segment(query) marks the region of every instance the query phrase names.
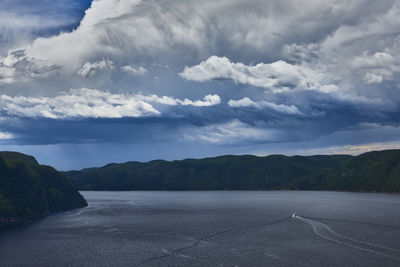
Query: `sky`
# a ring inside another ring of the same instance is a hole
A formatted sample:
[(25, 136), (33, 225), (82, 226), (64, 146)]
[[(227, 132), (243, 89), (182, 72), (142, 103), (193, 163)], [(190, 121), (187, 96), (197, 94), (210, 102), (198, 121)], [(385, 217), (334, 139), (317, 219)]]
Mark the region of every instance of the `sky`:
[(269, 0), (203, 0), (93, 0), (0, 0), (0, 150), (18, 151), (35, 156), (40, 163), (51, 165), (60, 170), (78, 169), (115, 162), (183, 159), (208, 157), (227, 154), (286, 155), (339, 154), (358, 154), (372, 150), (400, 148), (400, 2), (393, 0)]

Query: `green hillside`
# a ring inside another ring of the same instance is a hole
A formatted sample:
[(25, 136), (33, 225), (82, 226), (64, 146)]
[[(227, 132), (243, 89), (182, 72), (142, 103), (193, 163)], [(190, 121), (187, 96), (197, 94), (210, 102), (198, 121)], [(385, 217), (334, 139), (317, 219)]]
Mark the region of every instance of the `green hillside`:
[(94, 168), (65, 172), (66, 176), (81, 190), (278, 190), (282, 189), (301, 190), (318, 190), (400, 192), (400, 149), (370, 152), (357, 156), (342, 155), (294, 156), (273, 155), (264, 157), (259, 157), (247, 155), (239, 156), (225, 156), (201, 159), (189, 159), (178, 161), (168, 161), (158, 160), (145, 163), (135, 162), (130, 162), (119, 164), (109, 164), (100, 168)]
[(47, 215), (54, 212), (62, 211), (87, 206), (86, 202), (73, 185), (60, 173), (51, 167), (38, 164), (34, 157), (15, 152), (0, 152), (0, 225), (13, 221), (18, 221)]

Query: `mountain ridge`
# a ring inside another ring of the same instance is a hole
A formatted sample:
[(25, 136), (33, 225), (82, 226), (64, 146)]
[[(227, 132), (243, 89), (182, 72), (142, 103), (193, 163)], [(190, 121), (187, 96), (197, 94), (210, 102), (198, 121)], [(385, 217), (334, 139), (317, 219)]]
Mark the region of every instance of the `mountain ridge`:
[(123, 163), (111, 163), (104, 166), (80, 170), (62, 172), (81, 190), (285, 190), (322, 190), (368, 192), (387, 192), (396, 193), (400, 192), (400, 150), (388, 150), (367, 152), (357, 156), (347, 155), (336, 155), (288, 156), (276, 154), (262, 157), (251, 155), (227, 155), (197, 159), (188, 159), (168, 161), (164, 160), (154, 160), (147, 162), (130, 161)]

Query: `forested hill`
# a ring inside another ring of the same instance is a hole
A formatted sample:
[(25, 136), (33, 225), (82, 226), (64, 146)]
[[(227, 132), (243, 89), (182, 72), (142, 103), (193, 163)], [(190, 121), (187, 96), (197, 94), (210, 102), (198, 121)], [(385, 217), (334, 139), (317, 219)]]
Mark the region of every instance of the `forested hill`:
[(87, 203), (77, 190), (76, 187), (61, 174), (51, 167), (38, 164), (34, 157), (15, 152), (0, 152), (0, 226), (15, 221), (21, 221), (46, 215), (55, 212), (67, 210), (87, 206)]
[(119, 164), (109, 164), (103, 167), (84, 169), (80, 171), (70, 171), (63, 173), (81, 190), (278, 190), (282, 189), (299, 190), (314, 190), (400, 192), (400, 150), (388, 150), (369, 152), (358, 156), (340, 155), (294, 156), (272, 155), (264, 157), (258, 157), (249, 155), (237, 156), (224, 156), (201, 159), (189, 159), (178, 161), (168, 161), (158, 160), (145, 163), (135, 162), (130, 162)]

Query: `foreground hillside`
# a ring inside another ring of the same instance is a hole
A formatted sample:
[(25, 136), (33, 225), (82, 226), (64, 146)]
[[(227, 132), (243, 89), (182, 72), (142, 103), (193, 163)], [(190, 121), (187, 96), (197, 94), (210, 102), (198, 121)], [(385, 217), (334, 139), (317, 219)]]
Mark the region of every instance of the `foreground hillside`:
[(322, 156), (291, 156), (275, 155), (260, 157), (246, 155), (242, 156), (225, 156), (201, 159), (188, 159), (180, 161), (168, 161), (158, 160), (145, 163), (135, 162), (130, 162), (119, 164), (110, 164), (100, 168), (94, 168), (65, 172), (66, 176), (81, 190), (271, 190), (275, 189), (308, 190), (370, 191), (383, 192), (400, 192), (400, 150), (387, 150), (370, 152), (357, 156), (342, 155)]
[(73, 185), (61, 174), (51, 167), (38, 164), (35, 158), (20, 153), (12, 152), (0, 152), (0, 225), (15, 221), (22, 221), (26, 219), (44, 216), (54, 212), (62, 211), (87, 206), (86, 202)]

